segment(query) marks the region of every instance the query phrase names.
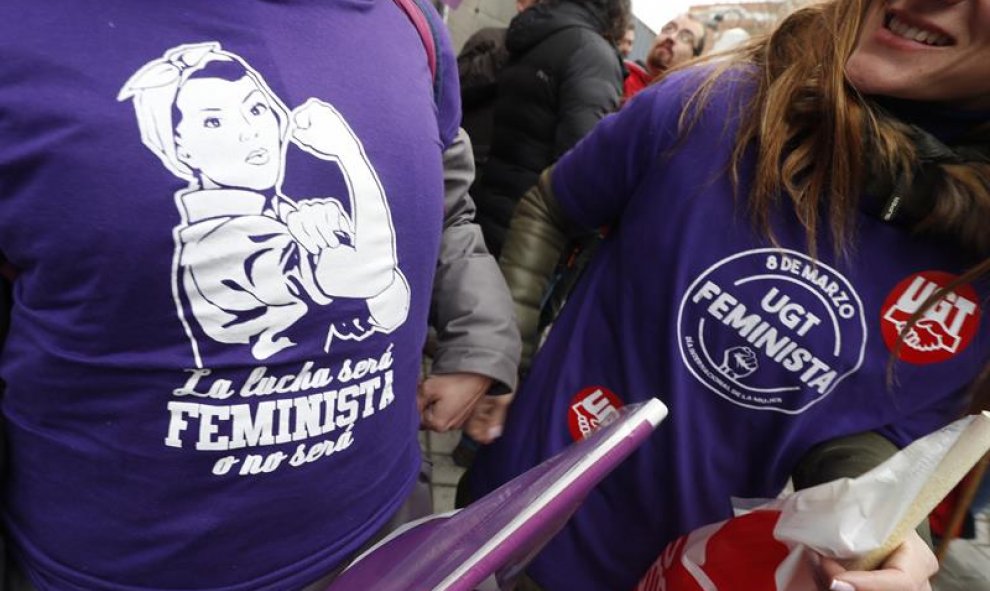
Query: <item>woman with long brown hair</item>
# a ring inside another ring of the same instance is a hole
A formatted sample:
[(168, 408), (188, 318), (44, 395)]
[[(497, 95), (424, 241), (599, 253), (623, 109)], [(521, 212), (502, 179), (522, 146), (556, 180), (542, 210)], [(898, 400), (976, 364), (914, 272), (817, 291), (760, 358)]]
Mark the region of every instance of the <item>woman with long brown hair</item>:
[[(730, 497), (774, 497), (820, 443), (862, 435), (898, 447), (942, 426), (987, 394), (986, 363), (990, 352), (985, 307), (990, 251), (990, 0), (834, 0), (793, 13), (770, 37), (752, 42), (724, 60), (671, 73), (604, 122), (542, 178), (518, 208), (501, 261), (517, 300), (524, 337), (534, 337), (535, 305), (569, 229), (612, 228), (571, 296), (513, 405), (501, 439), (480, 454), (470, 483), (480, 495), (580, 438), (624, 404), (659, 396), (671, 412), (649, 443), (606, 480), (532, 566), (530, 575), (545, 589), (630, 589), (667, 543), (693, 529), (731, 516)], [(824, 563), (832, 589), (926, 589), (936, 564), (919, 537), (913, 537), (876, 573), (844, 572), (836, 563)], [(499, 423), (497, 407), (487, 427)]]

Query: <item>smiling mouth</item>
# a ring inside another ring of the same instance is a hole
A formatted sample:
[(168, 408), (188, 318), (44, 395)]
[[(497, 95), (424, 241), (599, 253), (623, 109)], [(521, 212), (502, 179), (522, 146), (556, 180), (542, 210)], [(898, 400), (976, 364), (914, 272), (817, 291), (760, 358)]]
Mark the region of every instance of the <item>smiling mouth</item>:
[(939, 31), (925, 28), (912, 24), (906, 22), (897, 16), (891, 13), (886, 14), (884, 24), (885, 28), (898, 37), (911, 41), (934, 47), (943, 47), (955, 44), (955, 40), (950, 36)]
[(259, 148), (250, 152), (244, 161), (249, 164), (258, 166), (266, 164), (269, 162), (270, 158), (268, 150), (263, 148)]

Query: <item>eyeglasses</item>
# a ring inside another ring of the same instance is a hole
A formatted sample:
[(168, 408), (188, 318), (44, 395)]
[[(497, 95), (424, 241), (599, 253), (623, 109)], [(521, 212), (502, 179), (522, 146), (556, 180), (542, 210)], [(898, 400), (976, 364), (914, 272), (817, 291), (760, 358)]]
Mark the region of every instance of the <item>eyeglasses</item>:
[(661, 30), (661, 34), (674, 36), (677, 40), (694, 48), (697, 40), (695, 35), (691, 30), (684, 28), (680, 28), (676, 22), (671, 21), (664, 26)]

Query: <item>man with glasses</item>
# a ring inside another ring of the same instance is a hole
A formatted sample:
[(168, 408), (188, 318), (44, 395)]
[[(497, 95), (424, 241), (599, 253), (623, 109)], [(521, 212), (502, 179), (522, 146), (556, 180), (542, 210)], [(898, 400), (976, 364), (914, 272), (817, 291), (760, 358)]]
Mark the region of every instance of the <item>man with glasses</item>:
[(645, 61), (645, 67), (641, 67), (637, 64), (626, 63), (629, 73), (624, 82), (624, 101), (630, 98), (667, 70), (702, 54), (705, 46), (705, 25), (694, 16), (686, 13), (676, 17), (665, 25), (655, 39)]

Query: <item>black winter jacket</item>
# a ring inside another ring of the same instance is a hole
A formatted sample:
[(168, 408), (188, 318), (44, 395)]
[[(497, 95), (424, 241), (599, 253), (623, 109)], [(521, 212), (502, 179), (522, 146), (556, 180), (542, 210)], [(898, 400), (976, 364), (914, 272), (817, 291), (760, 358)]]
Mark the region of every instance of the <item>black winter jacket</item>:
[(492, 139), (494, 126), (494, 111), (497, 94), (498, 74), (509, 61), (509, 53), (505, 46), (506, 28), (481, 28), (468, 39), (457, 58), (459, 76), (461, 89), (462, 115), (462, 128), (469, 134), (479, 179), (487, 159)]
[(500, 72), (493, 140), (480, 184), (473, 192), (478, 206), (477, 222), (482, 226), (488, 248), (498, 257), (515, 206), (525, 191), (535, 184), (541, 172), (575, 144), (602, 118), (618, 107), (622, 85), (622, 66), (617, 51), (602, 35), (607, 26), (605, 16), (592, 8), (567, 0), (557, 3), (540, 4), (520, 14), (511, 22), (505, 42), (511, 56), (509, 65)]

